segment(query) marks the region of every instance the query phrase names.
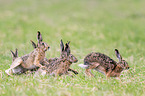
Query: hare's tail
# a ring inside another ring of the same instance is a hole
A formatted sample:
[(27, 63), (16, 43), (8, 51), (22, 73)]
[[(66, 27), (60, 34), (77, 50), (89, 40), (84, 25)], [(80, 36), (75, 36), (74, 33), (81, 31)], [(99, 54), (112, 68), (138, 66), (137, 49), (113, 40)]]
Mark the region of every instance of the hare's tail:
[(77, 65), (83, 68), (86, 68), (90, 66), (82, 64), (81, 64)]

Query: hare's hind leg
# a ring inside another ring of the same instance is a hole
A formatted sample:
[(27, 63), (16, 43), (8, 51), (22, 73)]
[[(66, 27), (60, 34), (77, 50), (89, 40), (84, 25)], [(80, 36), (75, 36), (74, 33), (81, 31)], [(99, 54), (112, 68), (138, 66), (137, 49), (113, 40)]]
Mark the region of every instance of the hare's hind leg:
[(67, 75), (71, 77), (72, 77), (74, 76), (67, 71), (63, 73), (63, 75)]
[(94, 69), (100, 65), (99, 63), (92, 63), (88, 66), (90, 67), (86, 69), (85, 73), (89, 76), (96, 77), (91, 73), (91, 69)]
[(91, 68), (87, 68), (89, 69), (86, 69), (85, 73), (89, 76), (95, 77), (91, 72)]
[(13, 74), (12, 69), (13, 69), (17, 67), (23, 63), (23, 60), (19, 57), (17, 58), (16, 58), (12, 64), (9, 69), (5, 70), (5, 72), (9, 75)]
[(69, 67), (68, 71), (72, 71), (74, 74), (78, 74), (78, 72), (70, 68)]

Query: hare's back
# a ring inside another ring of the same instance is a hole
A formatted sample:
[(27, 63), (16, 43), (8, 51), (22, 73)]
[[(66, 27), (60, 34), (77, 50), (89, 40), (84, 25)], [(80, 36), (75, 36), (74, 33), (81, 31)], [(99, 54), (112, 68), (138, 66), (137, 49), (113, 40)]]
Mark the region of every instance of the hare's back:
[(90, 64), (97, 62), (95, 63), (99, 63), (101, 66), (105, 66), (105, 67), (110, 65), (111, 64), (115, 65), (115, 67), (117, 62), (112, 59), (108, 56), (104, 54), (97, 52), (93, 52), (89, 54), (84, 58), (84, 64), (87, 65), (92, 65)]
[[(50, 61), (49, 62), (49, 64), (46, 66), (48, 70), (48, 73), (50, 73), (53, 72), (54, 70), (57, 70), (61, 64), (62, 63), (61, 60), (56, 58), (55, 59), (52, 59), (52, 61), (49, 59)], [(57, 59), (57, 60), (56, 60)]]
[(50, 63), (54, 63), (54, 62), (58, 61), (59, 58), (55, 57), (56, 58), (51, 58), (47, 61)]
[(27, 54), (21, 57), (24, 62), (28, 59), (29, 55), (30, 54)]

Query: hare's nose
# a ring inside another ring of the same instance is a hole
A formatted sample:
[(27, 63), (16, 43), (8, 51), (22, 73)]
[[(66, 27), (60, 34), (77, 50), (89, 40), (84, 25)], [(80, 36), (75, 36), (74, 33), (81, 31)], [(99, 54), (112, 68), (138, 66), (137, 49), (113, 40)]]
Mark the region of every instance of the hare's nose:
[(50, 48), (49, 46), (48, 49)]
[(74, 62), (74, 63), (78, 62), (77, 58)]

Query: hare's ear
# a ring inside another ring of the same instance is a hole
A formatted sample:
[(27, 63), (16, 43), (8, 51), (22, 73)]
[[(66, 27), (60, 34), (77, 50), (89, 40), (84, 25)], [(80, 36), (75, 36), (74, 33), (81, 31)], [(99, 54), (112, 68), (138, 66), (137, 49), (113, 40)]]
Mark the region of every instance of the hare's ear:
[(70, 42), (71, 41), (67, 41), (68, 46)]
[(61, 50), (62, 51), (64, 51), (64, 45), (62, 39), (61, 40), (60, 44)]
[(15, 52), (15, 56), (18, 57), (18, 49), (16, 48)]
[(31, 40), (32, 45), (34, 49), (38, 47), (37, 46), (34, 41)]
[(68, 43), (66, 43), (65, 46), (65, 50), (67, 53), (68, 56), (70, 53), (70, 48)]
[(37, 35), (37, 37), (38, 43), (42, 42), (42, 36), (40, 32), (38, 30)]
[(122, 59), (122, 57), (117, 49), (115, 49), (115, 51), (116, 55), (119, 60), (120, 63)]
[(16, 57), (14, 52), (11, 50), (10, 49), (12, 56), (12, 57)]

